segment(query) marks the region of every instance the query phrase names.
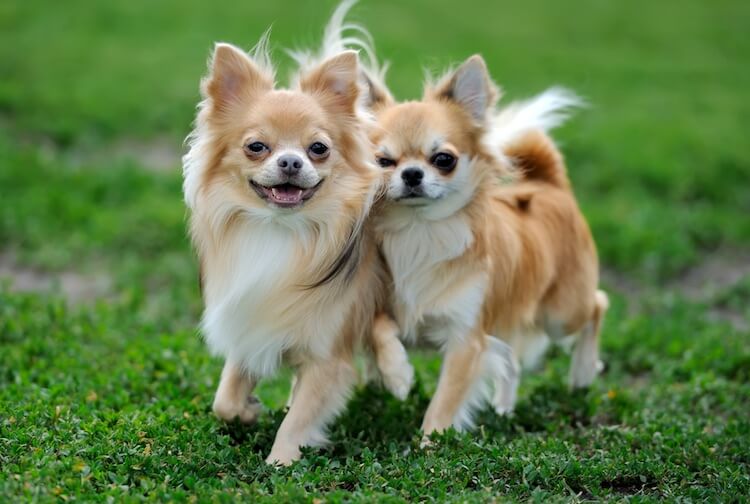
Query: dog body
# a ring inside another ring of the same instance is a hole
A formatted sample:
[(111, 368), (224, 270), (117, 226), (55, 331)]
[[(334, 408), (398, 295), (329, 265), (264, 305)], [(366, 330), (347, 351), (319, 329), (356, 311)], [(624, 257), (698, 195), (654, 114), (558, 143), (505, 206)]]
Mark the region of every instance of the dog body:
[(202, 84), (203, 99), (184, 163), (184, 195), (190, 211), (190, 233), (201, 262), (201, 275), (205, 307), (202, 329), (210, 349), (226, 361), (214, 402), (214, 413), (226, 420), (255, 421), (261, 406), (251, 395), (259, 379), (274, 373), (280, 364), (292, 365), (296, 371), (289, 411), (281, 425), (267, 462), (287, 464), (300, 457), (300, 447), (319, 445), (325, 441), (325, 425), (342, 409), (356, 381), (352, 355), (359, 346), (404, 354), (397, 340), (369, 341), (374, 312), (382, 308), (384, 276), (371, 229), (364, 224), (379, 184), (379, 172), (372, 162), (372, 151), (357, 104), (359, 94), (357, 54), (344, 50), (300, 71), (291, 89), (275, 89), (273, 72), (262, 45), (252, 57), (228, 44), (218, 44), (210, 64), (210, 74)]
[[(376, 223), (383, 252), (394, 279), (393, 314), (407, 337), (418, 333), (442, 347), (445, 357), (438, 387), (422, 423), (425, 436), (453, 425), (459, 429), (469, 424), (469, 410), (485, 392), (480, 383), (488, 374), (495, 383), (494, 406), (499, 413), (510, 411), (514, 404), (519, 370), (513, 354), (522, 352), (526, 340), (541, 333), (559, 336), (581, 332), (574, 355), (570, 382), (575, 386), (588, 385), (596, 372), (598, 361), (598, 329), (606, 304), (606, 295), (597, 291), (598, 265), (594, 243), (569, 186), (561, 156), (551, 140), (540, 129), (507, 125), (508, 116), (499, 115), (494, 123), (489, 115), (496, 93), (480, 57), (473, 57), (429, 91), (421, 102), (382, 105), (377, 115), (380, 131), (374, 136), (379, 164), (388, 171), (388, 204)], [(500, 183), (509, 173), (507, 156), (515, 157), (523, 175), (514, 185)], [(494, 337), (501, 338), (512, 345), (514, 352)], [(511, 127), (519, 129), (510, 136), (507, 129)]]

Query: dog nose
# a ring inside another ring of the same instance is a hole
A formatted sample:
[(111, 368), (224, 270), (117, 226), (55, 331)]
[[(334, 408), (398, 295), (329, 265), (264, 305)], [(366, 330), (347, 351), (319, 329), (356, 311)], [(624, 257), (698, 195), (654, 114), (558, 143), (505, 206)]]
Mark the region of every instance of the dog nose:
[(293, 176), (299, 173), (303, 165), (303, 161), (299, 156), (292, 154), (286, 154), (278, 157), (277, 163), (279, 167), (283, 173), (289, 176)]
[(419, 186), (423, 178), (424, 172), (419, 168), (411, 167), (403, 170), (401, 176), (405, 184), (410, 187), (414, 187)]

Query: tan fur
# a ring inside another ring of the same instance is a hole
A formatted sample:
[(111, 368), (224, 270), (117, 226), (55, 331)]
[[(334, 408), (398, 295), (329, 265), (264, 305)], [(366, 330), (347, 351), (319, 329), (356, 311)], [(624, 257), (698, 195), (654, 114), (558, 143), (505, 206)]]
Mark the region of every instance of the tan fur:
[[(268, 57), (252, 57), (227, 44), (218, 44), (210, 65), (210, 74), (202, 83), (203, 99), (184, 164), (186, 202), (190, 209), (190, 232), (201, 263), (201, 277), (205, 306), (203, 331), (211, 350), (227, 360), (213, 406), (218, 417), (253, 422), (261, 407), (250, 395), (259, 379), (274, 372), (281, 363), (295, 367), (297, 375), (287, 417), (283, 420), (267, 462), (288, 464), (300, 457), (300, 447), (325, 443), (325, 426), (344, 406), (355, 382), (353, 356), (357, 348), (394, 348), (393, 343), (363, 341), (371, 332), (372, 314), (382, 308), (383, 274), (371, 227), (364, 223), (377, 190), (380, 173), (372, 164), (371, 147), (356, 106), (359, 91), (357, 55), (350, 51), (337, 54), (301, 73), (292, 89), (276, 89)], [(310, 199), (293, 209), (278, 207), (263, 199), (252, 184), (279, 175), (276, 157), (287, 151), (305, 158), (306, 176), (320, 186)], [(331, 148), (326, 159), (315, 159), (306, 149), (314, 142), (323, 142)], [(260, 140), (270, 148), (258, 154), (250, 153), (245, 146)], [(344, 265), (339, 274), (329, 273), (338, 259)]]
[(503, 153), (512, 161), (516, 169), (522, 176), (524, 180), (547, 182), (560, 188), (567, 189), (571, 186), (567, 177), (563, 157), (550, 137), (540, 130), (530, 130), (510, 145), (503, 149)]
[[(386, 171), (393, 187), (405, 166), (421, 167), (429, 177), (449, 188), (442, 197), (422, 203), (391, 201), (377, 222), (387, 261), (394, 276), (394, 314), (407, 334), (418, 328), (444, 347), (445, 357), (438, 388), (422, 424), (425, 435), (457, 425), (456, 416), (479, 378), (482, 354), (487, 352), (487, 334), (513, 342), (544, 330), (554, 336), (582, 332), (573, 363), (596, 368), (598, 332), (606, 306), (604, 293), (598, 292), (598, 263), (593, 239), (569, 187), (562, 158), (551, 139), (541, 131), (529, 131), (499, 153), (484, 143), (485, 127), (496, 93), (481, 59), (476, 56), (428, 90), (421, 102), (398, 104), (378, 112), (379, 131), (373, 136), (376, 147), (395, 161), (395, 166)], [(436, 150), (457, 153), (468, 161), (447, 175), (430, 164), (431, 152), (425, 148), (437, 141)], [(452, 310), (456, 304), (472, 306), (469, 288), (481, 293), (481, 309), (470, 321)], [(504, 160), (506, 156), (517, 161), (521, 177), (515, 184), (502, 185), (501, 178), (514, 170)], [(579, 378), (572, 369), (571, 385), (587, 386), (592, 373)], [(497, 397), (513, 402), (516, 390), (501, 390)], [(466, 246), (448, 255), (456, 240), (465, 240)], [(454, 89), (462, 71), (466, 89)], [(513, 404), (496, 404), (497, 411), (508, 411)], [(409, 263), (416, 254), (422, 254), (423, 260)]]
[(404, 400), (411, 389), (414, 377), (414, 370), (410, 363), (405, 349), (399, 340), (400, 330), (393, 320), (386, 313), (382, 313), (376, 317), (371, 333), (372, 337), (373, 353), (376, 359), (376, 363), (386, 387), (390, 391), (399, 399)]
[(253, 423), (257, 418), (261, 410), (260, 402), (252, 394), (257, 384), (257, 380), (249, 376), (239, 367), (227, 361), (223, 369), (220, 384), (216, 392), (213, 405), (213, 410), (216, 416), (226, 421), (237, 419), (243, 423)]
[(422, 426), (425, 436), (429, 436), (431, 433), (443, 431), (454, 423), (455, 414), (465, 400), (466, 392), (474, 381), (478, 379), (481, 368), (482, 354), (486, 351), (485, 338), (480, 329), (476, 329), (468, 336), (463, 344), (446, 353), (437, 389), (425, 415)]

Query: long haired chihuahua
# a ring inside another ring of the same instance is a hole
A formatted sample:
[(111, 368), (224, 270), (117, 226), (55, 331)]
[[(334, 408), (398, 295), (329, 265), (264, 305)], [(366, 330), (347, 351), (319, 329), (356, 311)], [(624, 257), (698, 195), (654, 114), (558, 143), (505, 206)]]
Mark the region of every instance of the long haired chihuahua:
[[(395, 103), (386, 87), (369, 72), (370, 98), (379, 126), (373, 137), (379, 164), (387, 175), (386, 207), (376, 220), (383, 253), (393, 278), (392, 316), (407, 337), (419, 334), (443, 348), (444, 360), (438, 384), (421, 426), (426, 437), (452, 426), (462, 429), (471, 423), (470, 410), (486, 391), (479, 385), (486, 377), (495, 382), (495, 394), (489, 399), (500, 414), (510, 411), (515, 403), (519, 369), (517, 359), (540, 333), (555, 338), (578, 333), (569, 377), (572, 387), (588, 386), (598, 371), (598, 333), (607, 305), (607, 296), (598, 289), (598, 263), (594, 242), (568, 182), (562, 156), (545, 131), (559, 121), (564, 110), (576, 101), (562, 91), (550, 91), (529, 103), (513, 105), (495, 114), (494, 105), (499, 89), (492, 83), (482, 58), (475, 55), (433, 85), (428, 85), (421, 102)], [(394, 330), (382, 316), (376, 329), (391, 334)], [(515, 182), (506, 181), (516, 173)]]
[[(212, 352), (226, 359), (213, 405), (215, 415), (226, 420), (255, 421), (261, 405), (251, 394), (260, 378), (273, 374), (282, 363), (293, 366), (296, 373), (289, 410), (280, 427), (267, 462), (288, 464), (300, 457), (300, 447), (323, 444), (326, 424), (343, 408), (356, 380), (352, 354), (370, 331), (374, 312), (380, 308), (383, 276), (372, 235), (364, 224), (379, 184), (380, 170), (374, 165), (365, 117), (359, 112), (359, 72), (357, 52), (329, 47), (298, 72), (290, 89), (277, 89), (264, 37), (252, 55), (228, 44), (217, 44), (209, 63), (209, 73), (201, 85), (202, 99), (184, 165), (184, 196), (190, 211), (190, 234), (200, 259), (202, 287), (205, 306), (201, 329)], [(400, 342), (381, 340), (379, 344), (364, 342), (374, 350), (396, 351), (405, 360)]]

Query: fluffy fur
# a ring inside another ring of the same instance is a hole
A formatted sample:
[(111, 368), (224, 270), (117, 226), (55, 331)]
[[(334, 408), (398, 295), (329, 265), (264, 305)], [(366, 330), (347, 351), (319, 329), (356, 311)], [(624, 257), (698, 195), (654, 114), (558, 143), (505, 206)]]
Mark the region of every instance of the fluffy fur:
[(359, 103), (361, 113), (363, 117), (372, 119), (371, 112), (384, 106), (396, 103), (385, 85), (385, 78), (389, 66), (387, 62), (379, 62), (376, 55), (373, 39), (367, 30), (360, 24), (346, 20), (347, 15), (358, 0), (344, 0), (337, 7), (331, 17), (324, 31), (323, 43), (317, 52), (308, 50), (291, 50), (287, 53), (294, 59), (301, 69), (306, 69), (335, 54), (348, 50), (356, 50), (360, 52), (360, 82), (366, 92), (361, 93)]
[[(387, 105), (377, 110), (378, 129), (373, 136), (380, 164), (386, 169), (388, 203), (376, 221), (383, 252), (394, 281), (393, 313), (404, 334), (424, 336), (444, 349), (444, 361), (437, 389), (422, 423), (425, 436), (451, 426), (462, 428), (470, 423), (469, 411), (487, 392), (479, 385), (492, 363), (495, 383), (494, 406), (500, 414), (512, 410), (519, 376), (515, 355), (522, 355), (526, 340), (545, 333), (554, 338), (579, 333), (571, 367), (571, 386), (588, 386), (598, 369), (598, 334), (607, 303), (605, 294), (598, 290), (598, 265), (594, 242), (572, 194), (561, 155), (545, 131), (562, 120), (567, 109), (578, 103), (574, 95), (554, 89), (531, 101), (493, 112), (498, 90), (490, 79), (481, 56), (474, 56), (426, 90), (422, 101)], [(516, 180), (511, 185), (500, 182), (512, 175)]]
[[(299, 71), (289, 89), (277, 88), (264, 37), (252, 55), (228, 44), (217, 44), (209, 64), (209, 75), (202, 81), (202, 99), (184, 165), (184, 197), (190, 212), (190, 234), (201, 263), (202, 292), (206, 305), (201, 328), (211, 351), (227, 360), (213, 405), (218, 417), (252, 422), (261, 408), (251, 394), (258, 380), (275, 372), (282, 363), (293, 365), (297, 373), (288, 414), (281, 425), (267, 461), (286, 464), (300, 457), (300, 447), (324, 443), (326, 425), (343, 407), (356, 380), (352, 360), (355, 349), (371, 331), (373, 314), (382, 306), (382, 273), (371, 231), (363, 225), (379, 186), (379, 171), (372, 163), (372, 152), (366, 126), (359, 111), (360, 74), (356, 52), (327, 49), (318, 61), (311, 60)], [(386, 337), (369, 348), (398, 352)]]
[[(389, 63), (378, 61), (372, 37), (362, 25), (345, 19), (358, 0), (344, 0), (337, 6), (325, 28), (322, 43), (317, 51), (307, 50), (291, 50), (287, 53), (293, 58), (301, 70), (298, 74), (312, 68), (333, 55), (350, 50), (356, 50), (360, 52), (359, 79), (360, 93), (356, 109), (361, 122), (371, 136), (378, 127), (374, 117), (375, 112), (396, 103), (384, 83)], [(375, 323), (376, 330), (372, 332), (366, 342), (371, 348), (379, 376), (384, 386), (399, 399), (404, 399), (413, 385), (414, 371), (407, 357), (406, 352), (399, 339), (401, 333), (398, 327), (382, 318), (376, 318)], [(380, 285), (384, 287), (392, 281), (380, 255), (378, 257), (377, 271)], [(383, 188), (381, 184), (373, 205), (373, 213), (377, 213), (382, 201)], [(369, 236), (373, 234), (373, 219), (367, 219), (364, 223), (364, 233)]]

